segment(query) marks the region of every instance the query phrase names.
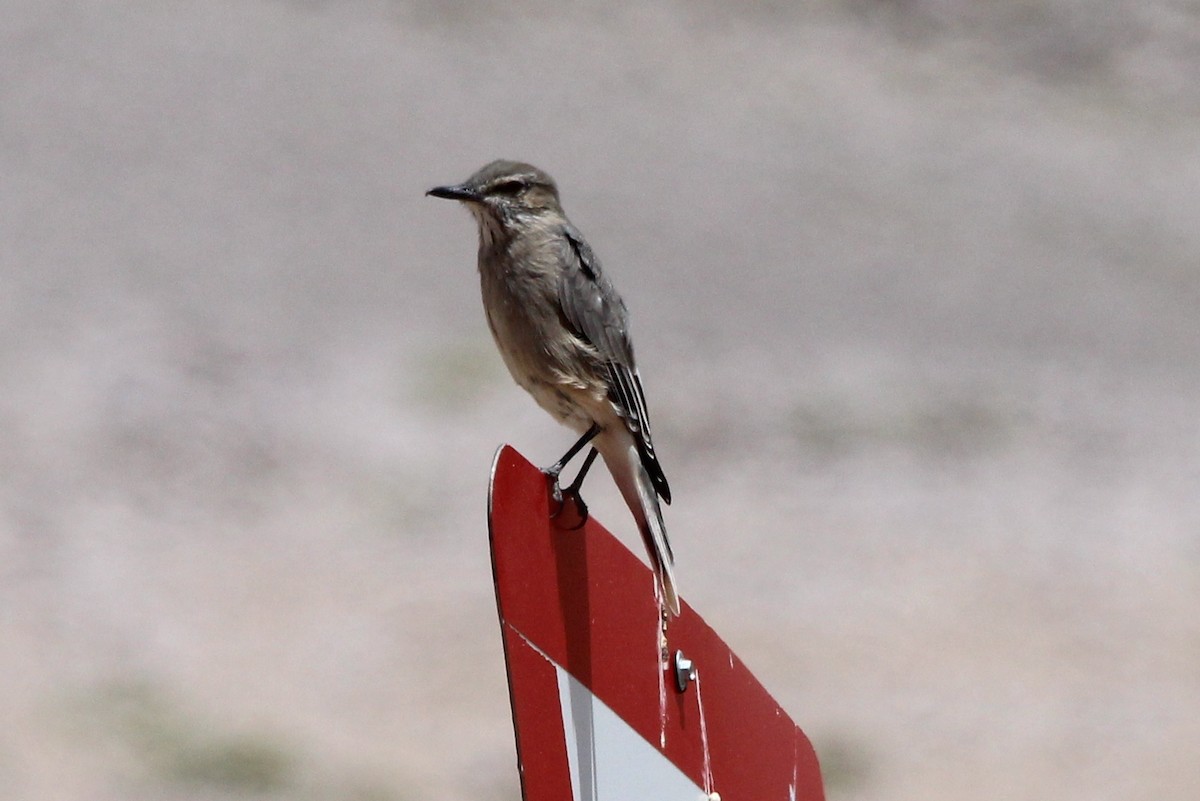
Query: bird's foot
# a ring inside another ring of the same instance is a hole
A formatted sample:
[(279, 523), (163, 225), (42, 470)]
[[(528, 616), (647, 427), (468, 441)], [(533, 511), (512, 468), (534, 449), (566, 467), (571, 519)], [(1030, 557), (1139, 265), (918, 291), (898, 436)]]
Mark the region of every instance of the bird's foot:
[(589, 516), (588, 508), (575, 486), (568, 487), (564, 492), (555, 480), (552, 492), (552, 510), (550, 516), (557, 528), (569, 531), (574, 531), (583, 527)]
[(552, 468), (542, 468), (541, 471), (545, 477), (550, 487), (550, 496), (554, 505), (559, 506), (563, 503), (563, 493), (559, 483), (559, 475), (561, 468), (558, 469)]

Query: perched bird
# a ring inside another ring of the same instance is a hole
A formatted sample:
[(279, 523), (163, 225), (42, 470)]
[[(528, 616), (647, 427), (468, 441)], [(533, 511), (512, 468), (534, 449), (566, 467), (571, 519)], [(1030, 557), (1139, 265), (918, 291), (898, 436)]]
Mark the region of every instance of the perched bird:
[(513, 378), (552, 416), (582, 435), (562, 459), (544, 471), (555, 481), (566, 463), (590, 442), (592, 446), (578, 477), (567, 491), (576, 493), (597, 452), (601, 455), (639, 526), (668, 609), (678, 616), (679, 604), (673, 569), (673, 554), (666, 535), (658, 498), (670, 504), (670, 489), (654, 449), (646, 403), (630, 337), (627, 309), (589, 245), (563, 212), (555, 182), (547, 173), (526, 163), (498, 160), (485, 166), (461, 184), (431, 188), (426, 195), (460, 201), (473, 213), (479, 229), (478, 266), (486, 318), (498, 348)]

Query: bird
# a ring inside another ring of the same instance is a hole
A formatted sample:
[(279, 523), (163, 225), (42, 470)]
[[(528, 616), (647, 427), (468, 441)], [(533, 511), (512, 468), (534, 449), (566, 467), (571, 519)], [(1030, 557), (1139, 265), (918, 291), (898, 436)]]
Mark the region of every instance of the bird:
[(591, 247), (565, 214), (556, 183), (547, 172), (522, 161), (496, 160), (481, 168), (462, 183), (433, 187), (425, 195), (458, 201), (472, 212), (479, 234), (478, 265), (485, 316), (496, 345), (513, 379), (550, 415), (579, 434), (579, 438), (555, 464), (542, 470), (553, 482), (556, 497), (562, 498), (557, 479), (564, 466), (584, 447), (592, 445), (578, 476), (567, 491), (577, 499), (579, 487), (597, 454), (601, 456), (639, 528), (667, 610), (676, 617), (680, 612), (673, 553), (665, 528), (660, 501), (669, 505), (672, 495), (653, 443), (648, 409), (630, 335), (628, 309)]

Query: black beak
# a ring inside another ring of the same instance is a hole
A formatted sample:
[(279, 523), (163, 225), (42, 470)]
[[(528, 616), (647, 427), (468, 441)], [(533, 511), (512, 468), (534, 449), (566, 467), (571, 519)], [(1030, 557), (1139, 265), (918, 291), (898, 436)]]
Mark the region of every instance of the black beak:
[(427, 191), (425, 195), (440, 198), (471, 202), (478, 202), (482, 200), (480, 194), (471, 188), (464, 184), (436, 187)]

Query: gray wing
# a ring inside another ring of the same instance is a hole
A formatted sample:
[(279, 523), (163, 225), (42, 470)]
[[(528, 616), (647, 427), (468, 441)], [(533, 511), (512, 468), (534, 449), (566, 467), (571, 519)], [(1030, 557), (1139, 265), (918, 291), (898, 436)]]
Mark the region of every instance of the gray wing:
[(602, 271), (599, 261), (577, 230), (567, 223), (563, 229), (565, 248), (563, 259), (564, 267), (559, 287), (559, 300), (567, 322), (573, 333), (593, 346), (604, 360), (609, 373), (609, 397), (625, 421), (636, 442), (641, 460), (658, 495), (668, 504), (671, 500), (670, 489), (653, 447), (646, 403), (628, 332), (628, 316), (625, 304)]

